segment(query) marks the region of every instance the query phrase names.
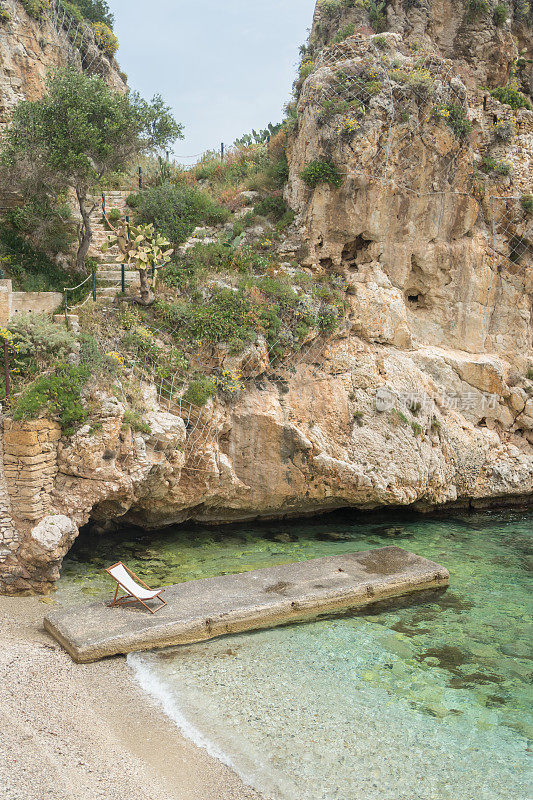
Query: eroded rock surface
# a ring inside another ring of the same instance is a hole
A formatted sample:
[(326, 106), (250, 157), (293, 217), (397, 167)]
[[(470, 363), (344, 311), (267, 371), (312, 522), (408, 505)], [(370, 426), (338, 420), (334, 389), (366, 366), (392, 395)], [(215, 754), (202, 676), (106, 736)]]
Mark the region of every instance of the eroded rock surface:
[[(423, 511), (449, 504), (510, 502), (533, 496), (533, 356), (532, 341), (533, 247), (532, 216), (523, 210), (519, 200), (532, 186), (533, 111), (516, 111), (516, 131), (505, 140), (494, 140), (493, 125), (504, 122), (510, 110), (479, 87), (501, 84), (509, 78), (520, 47), (531, 48), (531, 30), (515, 22), (497, 30), (486, 19), (476, 25), (464, 19), (464, 6), (428, 4), (433, 16), (420, 6), (391, 3), (387, 11), (390, 30), (377, 38), (357, 16), (362, 30), (333, 48), (302, 85), (289, 157), (290, 177), (285, 196), (298, 217), (279, 250), (311, 272), (336, 272), (347, 296), (344, 322), (332, 336), (315, 338), (295, 360), (272, 364), (263, 338), (238, 357), (221, 345), (208, 354), (214, 370), (238, 368), (246, 388), (228, 398), (222, 393), (197, 410), (158, 401), (156, 387), (144, 387), (150, 433), (132, 429), (117, 398), (97, 397), (100, 416), (67, 441), (46, 433), (46, 458), (17, 450), (16, 431), (8, 422), (5, 460), (11, 477), (21, 468), (30, 476), (32, 463), (18, 464), (25, 457), (47, 466), (37, 505), (30, 498), (22, 508), (42, 508), (47, 523), (57, 515), (68, 517), (78, 529), (92, 519), (104, 532), (110, 524), (135, 523), (148, 529), (189, 520), (221, 522), (305, 514), (345, 507), (413, 506)], [(71, 532), (59, 540), (47, 565), (28, 553), (42, 519), (11, 508), (2, 502), (0, 580), (5, 591), (47, 590), (56, 578), (59, 561), (72, 540)], [(379, 44), (395, 73), (392, 83), (379, 79), (352, 136), (338, 135), (339, 115), (318, 118), (324, 90), (343, 75), (359, 75), (374, 58)], [(434, 115), (431, 108), (452, 89), (473, 129), (470, 136), (459, 139), (444, 119)], [(312, 160), (331, 159), (342, 171), (341, 185), (306, 186), (300, 173)], [(485, 174), (481, 191), (476, 170), (487, 153), (512, 165), (509, 175)], [(336, 29), (317, 12), (311, 41), (330, 42)], [(417, 36), (424, 46), (424, 74), (419, 75)], [(380, 84), (387, 84), (392, 104), (386, 102)], [(411, 92), (421, 79), (424, 89)]]

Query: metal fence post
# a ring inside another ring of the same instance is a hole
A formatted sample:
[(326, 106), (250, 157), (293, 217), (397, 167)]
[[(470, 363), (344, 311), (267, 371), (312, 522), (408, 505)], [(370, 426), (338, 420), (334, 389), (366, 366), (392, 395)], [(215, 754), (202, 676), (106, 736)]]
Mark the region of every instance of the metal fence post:
[(96, 271), (93, 271), (92, 276), (92, 291), (93, 301), (96, 302)]
[(64, 305), (65, 321), (68, 328), (68, 289), (65, 288), (64, 293)]
[(139, 191), (143, 190), (142, 189), (142, 168), (139, 164), (138, 171), (138, 183)]
[(121, 265), (121, 289), (122, 293), (125, 293), (125, 265), (123, 262)]

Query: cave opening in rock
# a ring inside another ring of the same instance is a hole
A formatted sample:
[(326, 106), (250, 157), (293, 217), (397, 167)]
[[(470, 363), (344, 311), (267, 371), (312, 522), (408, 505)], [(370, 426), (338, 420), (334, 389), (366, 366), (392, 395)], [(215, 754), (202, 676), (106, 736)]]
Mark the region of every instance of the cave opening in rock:
[(372, 240), (366, 238), (360, 234), (353, 240), (346, 243), (341, 254), (341, 259), (344, 265), (349, 269), (357, 271), (359, 265), (370, 262), (372, 259), (369, 254), (368, 248), (372, 244)]
[(427, 293), (426, 284), (426, 280), (424, 272), (414, 254), (411, 257), (411, 268), (406, 282), (406, 286), (404, 292), (404, 296), (408, 307), (413, 310), (429, 308), (430, 304)]

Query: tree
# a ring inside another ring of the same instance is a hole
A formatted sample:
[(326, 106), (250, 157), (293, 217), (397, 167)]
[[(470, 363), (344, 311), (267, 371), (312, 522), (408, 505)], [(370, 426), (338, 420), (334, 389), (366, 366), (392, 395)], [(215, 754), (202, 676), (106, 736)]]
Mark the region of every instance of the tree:
[(125, 170), (133, 158), (148, 152), (164, 152), (176, 138), (183, 138), (182, 127), (174, 118), (160, 96), (156, 95), (151, 102), (144, 101), (138, 94), (122, 95), (115, 92), (98, 76), (80, 73), (70, 68), (59, 70), (48, 78), (46, 95), (38, 101), (22, 101), (15, 109), (12, 121), (6, 132), (1, 158), (2, 165), (7, 174), (4, 178), (25, 195), (30, 197), (57, 198), (69, 189), (75, 192), (81, 217), (77, 266), (82, 271), (92, 239), (90, 216), (94, 208), (88, 206), (87, 196), (90, 188), (100, 185), (103, 179), (112, 172)]

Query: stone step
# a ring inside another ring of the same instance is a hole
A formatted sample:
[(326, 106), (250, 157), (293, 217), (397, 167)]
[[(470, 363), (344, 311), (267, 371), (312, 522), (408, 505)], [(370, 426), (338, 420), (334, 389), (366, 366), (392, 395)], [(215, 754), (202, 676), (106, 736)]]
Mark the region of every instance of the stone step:
[[(121, 272), (116, 270), (97, 270), (97, 276), (99, 280), (111, 280), (121, 282)], [(138, 280), (138, 273), (135, 271), (125, 271), (125, 278), (126, 282), (134, 282)]]

